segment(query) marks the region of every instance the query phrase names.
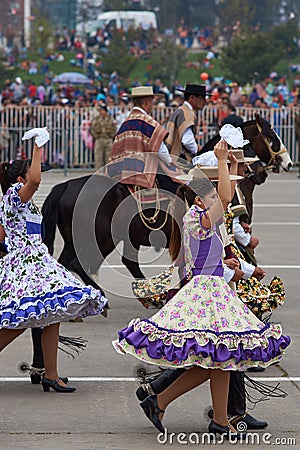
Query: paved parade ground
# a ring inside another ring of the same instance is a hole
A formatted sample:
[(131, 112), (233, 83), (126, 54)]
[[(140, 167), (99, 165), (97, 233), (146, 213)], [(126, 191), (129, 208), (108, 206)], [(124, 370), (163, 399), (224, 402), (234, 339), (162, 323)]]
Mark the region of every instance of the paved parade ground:
[[(131, 294), (130, 284), (132, 280), (127, 270), (122, 267), (119, 248), (108, 258), (109, 263), (100, 269), (98, 280), (110, 301), (109, 317), (89, 317), (81, 323), (64, 323), (61, 327), (61, 334), (71, 336), (81, 336), (88, 340), (87, 348), (74, 360), (59, 351), (59, 368), (61, 376), (68, 376), (77, 390), (74, 394), (43, 393), (41, 385), (31, 385), (28, 375), (18, 372), (18, 365), (22, 360), (31, 363), (32, 352), (30, 332), (28, 331), (1, 353), (0, 390), (0, 449), (56, 450), (141, 449), (180, 448), (184, 446), (200, 447), (202, 435), (207, 431), (208, 420), (204, 414), (211, 402), (207, 383), (175, 401), (165, 414), (164, 423), (171, 435), (158, 441), (156, 430), (145, 417), (135, 396), (137, 360), (128, 356), (121, 356), (114, 351), (111, 342), (117, 335), (117, 330), (125, 327), (133, 317), (150, 317), (155, 310), (146, 310)], [(281, 323), (285, 334), (290, 335), (292, 342), (279, 366), (272, 366), (262, 373), (251, 373), (251, 377), (262, 378), (273, 387), (280, 381), (280, 387), (288, 394), (287, 398), (272, 399), (258, 404), (254, 410), (249, 412), (257, 418), (269, 422), (268, 428), (258, 433), (253, 444), (238, 444), (234, 447), (269, 448), (271, 444), (277, 448), (300, 448), (300, 305), (299, 301), (300, 271), (300, 184), (297, 170), (278, 175), (270, 174), (265, 184), (257, 187), (255, 191), (253, 233), (261, 240), (256, 252), (259, 265), (265, 268), (267, 273), (264, 282), (269, 282), (274, 275), (280, 275), (284, 281), (286, 290), (286, 303), (271, 316), (273, 321)], [(42, 174), (43, 179), (35, 200), (40, 206), (53, 185), (72, 177), (82, 177), (83, 173), (70, 173), (66, 178), (62, 172), (51, 171)], [(164, 265), (168, 264), (167, 253), (156, 254), (154, 250), (144, 249), (141, 256), (146, 274), (161, 272)], [(57, 235), (55, 251), (57, 257), (61, 246), (61, 239)], [(229, 442), (217, 447), (227, 449), (233, 447)], [(206, 443), (205, 448), (213, 445)]]

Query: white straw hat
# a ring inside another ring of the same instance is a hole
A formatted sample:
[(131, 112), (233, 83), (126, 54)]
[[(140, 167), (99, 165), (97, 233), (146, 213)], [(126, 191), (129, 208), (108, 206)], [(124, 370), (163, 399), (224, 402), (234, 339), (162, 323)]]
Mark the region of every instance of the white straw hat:
[(133, 87), (132, 90), (131, 94), (132, 95), (128, 94), (128, 97), (133, 98), (141, 97), (156, 96), (164, 96), (164, 94), (155, 94), (154, 95), (152, 86), (140, 86), (136, 87)]
[[(196, 166), (188, 172), (188, 174), (179, 175), (179, 176), (175, 178), (181, 181), (191, 181), (196, 179), (203, 178), (207, 177), (209, 180), (214, 181), (218, 181), (218, 167), (214, 166)], [(231, 175), (230, 173), (230, 181), (236, 181), (243, 180), (244, 178), (238, 175)]]

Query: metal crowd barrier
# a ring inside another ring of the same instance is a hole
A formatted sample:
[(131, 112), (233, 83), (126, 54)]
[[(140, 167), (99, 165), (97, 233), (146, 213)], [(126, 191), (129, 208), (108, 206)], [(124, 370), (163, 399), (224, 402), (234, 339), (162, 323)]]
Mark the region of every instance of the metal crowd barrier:
[[(23, 142), (21, 139), (25, 131), (31, 128), (47, 126), (51, 133), (51, 141), (45, 147), (43, 159), (54, 167), (69, 169), (79, 169), (94, 168), (93, 141), (89, 132), (90, 123), (96, 113), (93, 107), (82, 107), (78, 108), (55, 106), (28, 106), (24, 107), (10, 106), (0, 111), (0, 160), (5, 161), (31, 157), (32, 143), (27, 141)], [(258, 113), (269, 121), (280, 136), (289, 152), (293, 162), (298, 162), (298, 144), (294, 128), (295, 115), (300, 113), (299, 108), (290, 107), (279, 109), (237, 108), (237, 113), (245, 120), (250, 120), (254, 118), (254, 114)], [(223, 112), (221, 108), (209, 106), (197, 114), (197, 125), (196, 129), (198, 142), (202, 145), (215, 135)], [(170, 107), (158, 107), (152, 112), (157, 121), (164, 124), (174, 109)], [(109, 110), (115, 118), (118, 113), (118, 107), (113, 107)]]

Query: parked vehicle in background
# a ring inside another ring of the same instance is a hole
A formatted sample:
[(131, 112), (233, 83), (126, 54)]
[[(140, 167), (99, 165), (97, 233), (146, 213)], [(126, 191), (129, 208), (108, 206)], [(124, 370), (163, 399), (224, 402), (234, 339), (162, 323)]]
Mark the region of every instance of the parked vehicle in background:
[[(129, 28), (141, 28), (145, 30), (152, 28), (157, 30), (157, 21), (155, 12), (143, 11), (108, 11), (98, 14), (97, 20), (86, 22), (84, 27), (85, 31), (91, 37), (95, 36), (99, 28), (107, 27), (111, 29), (122, 29), (127, 32)], [(76, 28), (80, 32), (82, 29), (82, 23), (78, 23)]]
[(100, 27), (107, 26), (113, 28), (122, 29), (127, 32), (130, 27), (137, 28), (141, 27), (146, 30), (152, 28), (157, 29), (157, 21), (155, 12), (143, 11), (108, 11), (98, 15), (97, 20)]

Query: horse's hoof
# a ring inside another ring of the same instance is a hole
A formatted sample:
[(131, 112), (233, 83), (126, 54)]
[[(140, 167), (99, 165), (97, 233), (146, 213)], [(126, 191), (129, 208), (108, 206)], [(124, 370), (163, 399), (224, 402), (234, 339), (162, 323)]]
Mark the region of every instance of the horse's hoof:
[(110, 308), (104, 308), (103, 313), (102, 311), (101, 315), (106, 318), (108, 317), (108, 309)]

